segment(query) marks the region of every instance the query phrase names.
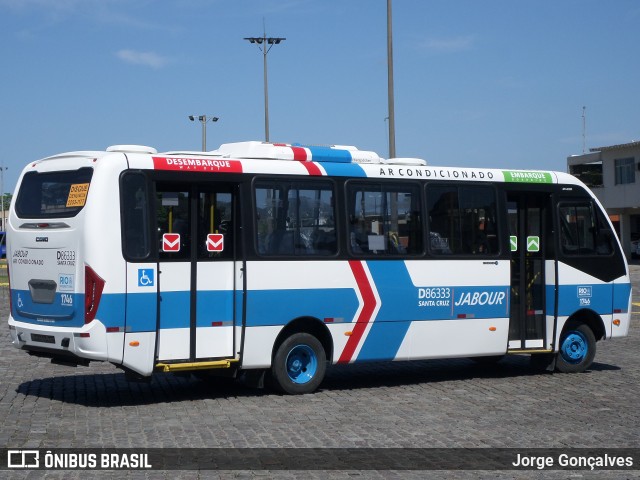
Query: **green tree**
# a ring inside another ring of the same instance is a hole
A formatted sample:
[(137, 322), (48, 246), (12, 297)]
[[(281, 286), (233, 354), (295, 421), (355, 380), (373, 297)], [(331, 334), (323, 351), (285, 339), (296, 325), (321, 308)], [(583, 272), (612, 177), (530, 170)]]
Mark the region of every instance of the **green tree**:
[(11, 203), (12, 195), (11, 193), (5, 193), (4, 196), (4, 202), (3, 204), (5, 209), (8, 210), (10, 203)]

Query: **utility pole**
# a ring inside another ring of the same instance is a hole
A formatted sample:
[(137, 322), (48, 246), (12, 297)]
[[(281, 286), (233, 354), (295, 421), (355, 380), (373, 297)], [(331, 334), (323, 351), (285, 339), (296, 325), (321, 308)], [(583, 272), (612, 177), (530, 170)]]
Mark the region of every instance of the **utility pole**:
[(395, 131), (394, 95), (393, 66), (393, 56), (392, 33), (392, 0), (387, 0), (387, 50), (388, 72), (388, 107), (389, 129), (389, 158), (396, 158)]
[(582, 121), (582, 140), (583, 146), (582, 153), (585, 154), (586, 152), (586, 106), (583, 106)]
[(265, 137), (265, 141), (269, 143), (269, 121), (268, 98), (267, 60), (267, 55), (273, 46), (277, 45), (286, 40), (286, 38), (280, 37), (266, 37), (266, 28), (263, 21), (263, 37), (245, 37), (244, 39), (250, 42), (250, 43), (258, 45), (259, 50), (263, 53), (263, 64), (264, 86)]
[(4, 163), (0, 168), (0, 192), (1, 198), (0, 203), (0, 207), (2, 211), (2, 230), (6, 232), (6, 227), (5, 204), (4, 180), (4, 171), (8, 169), (8, 167), (4, 167)]

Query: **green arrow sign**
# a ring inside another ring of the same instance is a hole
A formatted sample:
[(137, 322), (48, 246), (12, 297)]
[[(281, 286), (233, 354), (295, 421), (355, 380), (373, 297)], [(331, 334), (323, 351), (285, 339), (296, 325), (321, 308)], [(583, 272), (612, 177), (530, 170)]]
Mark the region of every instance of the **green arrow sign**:
[(530, 252), (539, 252), (540, 250), (540, 240), (539, 236), (528, 236), (527, 239), (527, 251)]
[(513, 235), (511, 236), (510, 237), (510, 248), (512, 252), (514, 252), (518, 250), (518, 241), (517, 236)]

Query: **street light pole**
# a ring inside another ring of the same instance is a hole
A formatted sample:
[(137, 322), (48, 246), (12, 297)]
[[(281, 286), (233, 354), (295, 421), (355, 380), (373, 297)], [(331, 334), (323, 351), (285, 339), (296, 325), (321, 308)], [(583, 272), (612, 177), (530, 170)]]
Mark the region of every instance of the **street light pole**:
[(2, 211), (2, 227), (3, 231), (6, 231), (6, 224), (5, 207), (4, 176), (4, 171), (9, 168), (4, 166), (3, 164), (0, 168), (0, 193), (1, 197), (0, 203), (0, 207)]
[(389, 158), (395, 158), (396, 154), (395, 137), (395, 125), (394, 102), (393, 62), (392, 28), (392, 0), (387, 0), (387, 44), (388, 78), (388, 88), (389, 142)]
[(208, 118), (206, 115), (202, 115), (198, 116), (191, 115), (188, 117), (190, 121), (195, 121), (197, 117), (197, 119), (201, 122), (202, 126), (202, 152), (206, 151), (206, 125), (207, 121), (216, 122), (219, 120), (219, 117), (212, 116)]
[(267, 67), (267, 54), (273, 46), (278, 44), (287, 39), (282, 37), (266, 37), (266, 28), (262, 37), (245, 37), (244, 39), (253, 44), (257, 44), (259, 49), (263, 54), (264, 96), (265, 108), (264, 106), (265, 116), (265, 141), (269, 143), (269, 122), (268, 99), (268, 90)]
[[(268, 98), (268, 91), (267, 58), (267, 54), (269, 49), (263, 47), (263, 72), (264, 94), (264, 100), (265, 104), (264, 108), (265, 124), (265, 141), (269, 143), (269, 114), (268, 109), (269, 105)], [(266, 46), (266, 32), (265, 34), (264, 41)]]

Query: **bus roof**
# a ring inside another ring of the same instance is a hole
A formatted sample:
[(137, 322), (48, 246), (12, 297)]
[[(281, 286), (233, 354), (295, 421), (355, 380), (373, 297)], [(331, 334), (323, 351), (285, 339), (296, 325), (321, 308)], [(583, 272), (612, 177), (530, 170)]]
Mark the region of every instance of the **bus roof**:
[[(428, 165), (425, 160), (416, 158), (401, 158), (383, 159), (376, 152), (360, 150), (352, 146), (337, 145), (323, 146), (249, 141), (223, 144), (216, 150), (206, 152), (192, 151), (171, 151), (159, 153), (152, 147), (132, 145), (114, 145), (103, 151), (78, 151), (53, 156), (42, 160), (82, 158), (100, 159), (111, 154), (126, 154), (132, 168), (217, 173), (273, 173), (321, 176), (338, 176), (407, 179), (459, 180), (540, 184), (560, 183), (582, 185), (578, 179), (564, 172), (533, 170), (513, 170), (467, 167), (443, 167)], [(36, 162), (31, 165), (35, 166), (40, 162)]]

